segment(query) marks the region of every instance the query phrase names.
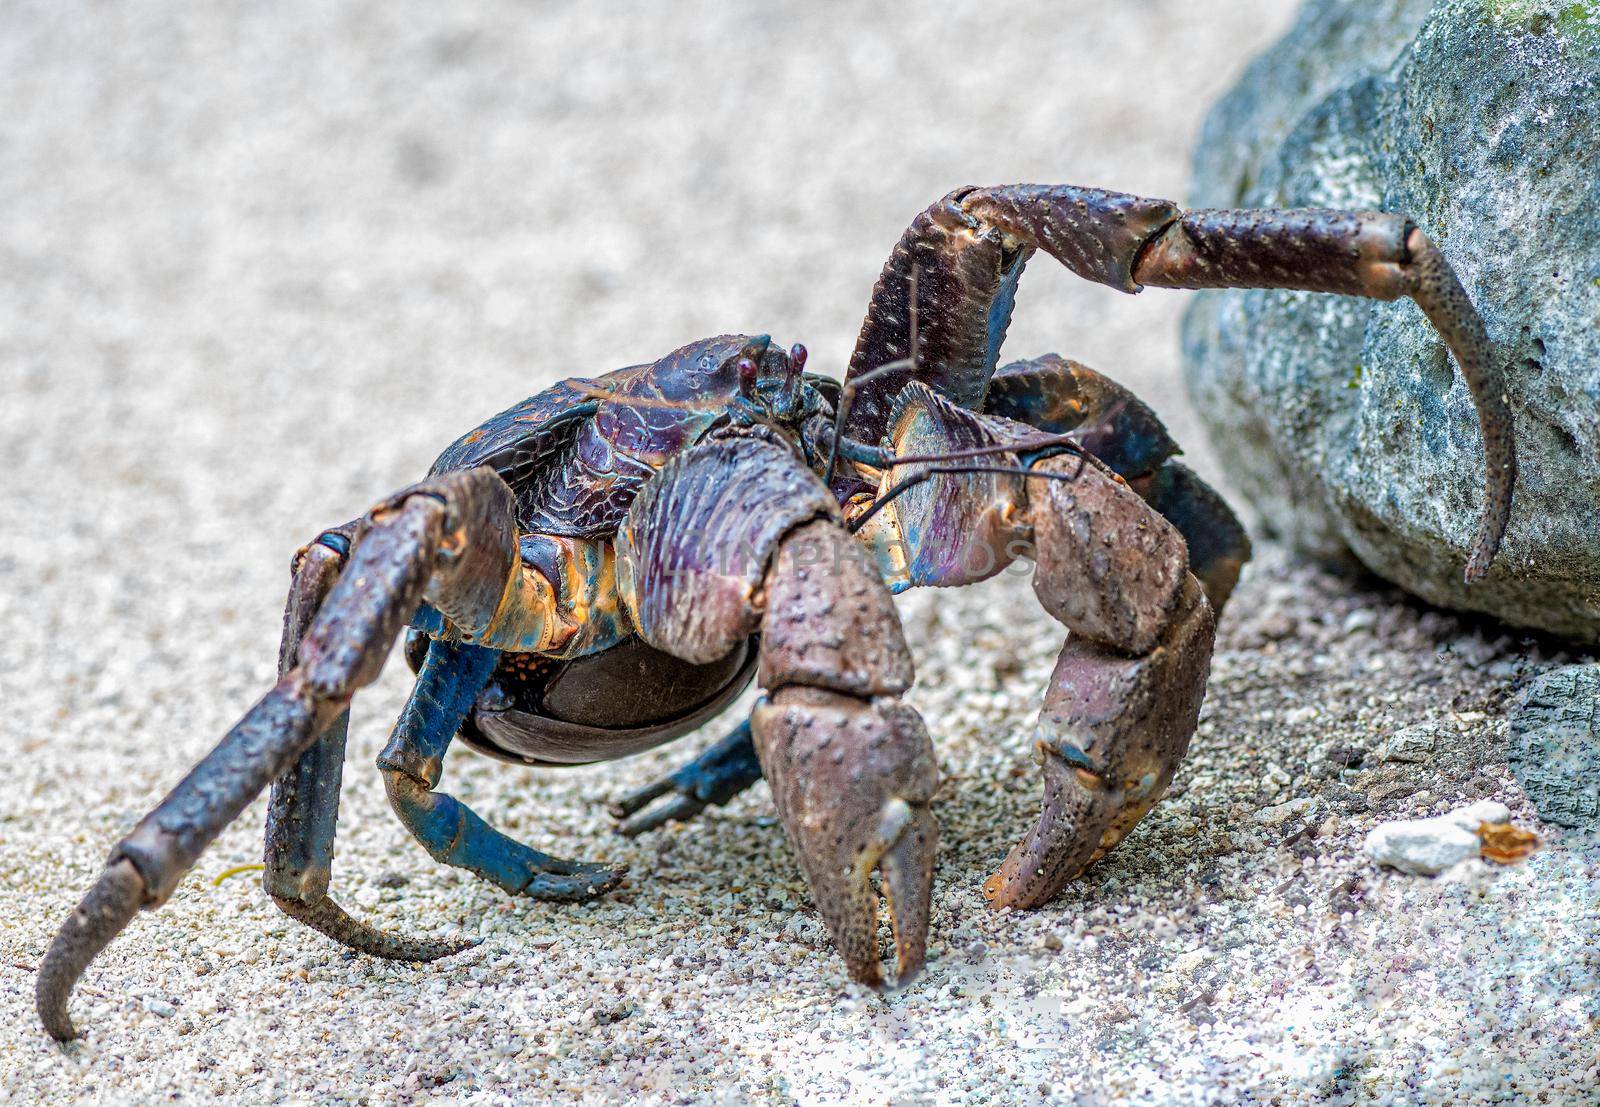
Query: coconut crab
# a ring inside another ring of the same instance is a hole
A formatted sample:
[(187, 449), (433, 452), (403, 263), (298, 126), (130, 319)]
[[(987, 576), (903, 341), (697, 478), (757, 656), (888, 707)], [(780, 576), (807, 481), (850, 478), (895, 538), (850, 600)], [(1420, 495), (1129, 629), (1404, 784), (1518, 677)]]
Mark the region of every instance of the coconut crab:
[(805, 372), (805, 350), (737, 334), (696, 341), (651, 364), (557, 384), (457, 439), (422, 479), (296, 553), (279, 657), (280, 681), (112, 852), (104, 871), (51, 943), (36, 981), (39, 1017), (54, 1038), (74, 1037), (66, 1000), (84, 969), (139, 909), (162, 905), (211, 840), (270, 785), (263, 884), (283, 911), (355, 950), (382, 957), (430, 962), (472, 943), (387, 934), (347, 914), (328, 894), (350, 701), (377, 673), (402, 631), (417, 683), (378, 761), (395, 814), (431, 855), (523, 896), (578, 901), (617, 885), (620, 869), (552, 857), (503, 835), (437, 786), (452, 739), (512, 762), (554, 766), (623, 757), (682, 735), (717, 715), (753, 677), (767, 692), (749, 720), (693, 763), (614, 805), (624, 834), (691, 817), (763, 777), (833, 941), (853, 979), (880, 984), (878, 870), (902, 984), (923, 964), (937, 833), (930, 807), (938, 775), (923, 721), (900, 698), (914, 675), (890, 596), (905, 587), (971, 584), (1028, 557), (1039, 601), (1069, 632), (1044, 697), (1036, 739), (1045, 784), (1042, 814), (983, 887), (996, 907), (1036, 907), (1117, 844), (1159, 799), (1187, 748), (1205, 690), (1216, 618), (1250, 553), (1247, 535), (1221, 498), (1173, 458), (1177, 448), (1151, 409), (1106, 377), (1054, 354), (996, 367), (1023, 266), (1040, 249), (1083, 277), (1132, 293), (1144, 286), (1288, 288), (1417, 301), (1454, 354), (1478, 410), (1486, 455), (1485, 510), (1465, 568), (1469, 581), (1485, 574), (1505, 530), (1516, 469), (1510, 423), (1481, 320), (1442, 255), (1407, 218), (1373, 211), (1182, 211), (1169, 202), (1070, 185), (958, 188), (915, 218), (882, 271), (843, 383)]

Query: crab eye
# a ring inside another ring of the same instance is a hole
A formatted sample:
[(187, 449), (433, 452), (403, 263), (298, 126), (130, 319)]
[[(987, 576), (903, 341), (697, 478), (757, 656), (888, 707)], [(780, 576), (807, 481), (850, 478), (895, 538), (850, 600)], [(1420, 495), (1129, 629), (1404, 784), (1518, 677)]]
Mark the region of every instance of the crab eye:
[(746, 395), (754, 395), (757, 374), (757, 366), (755, 361), (747, 356), (742, 356), (737, 363), (741, 392)]
[(791, 348), (789, 352), (790, 364), (790, 372), (797, 376), (802, 373), (808, 357), (808, 351), (802, 344), (796, 343)]

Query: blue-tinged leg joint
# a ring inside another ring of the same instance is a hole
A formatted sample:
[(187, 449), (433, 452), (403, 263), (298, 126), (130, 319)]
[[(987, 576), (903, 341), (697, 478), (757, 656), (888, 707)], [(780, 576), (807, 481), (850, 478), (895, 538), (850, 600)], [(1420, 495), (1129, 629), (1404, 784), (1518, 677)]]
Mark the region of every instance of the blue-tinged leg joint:
[[(673, 821), (686, 821), (699, 814), (707, 805), (723, 805), (763, 777), (752, 738), (750, 721), (746, 720), (725, 737), (680, 769), (622, 798), (610, 806), (611, 816), (623, 821), (617, 828), (619, 833), (631, 837)], [(645, 810), (654, 800), (670, 794), (671, 799)]]
[(491, 678), (500, 658), (500, 651), (474, 645), (435, 639), (430, 644), (414, 688), (378, 761), (380, 769), (400, 771), (421, 781), (430, 788), (437, 784), (442, 773), (443, 758), (452, 740)]
[(750, 721), (746, 720), (733, 731), (698, 757), (673, 774), (671, 778), (677, 790), (707, 804), (723, 805), (761, 778), (761, 771), (751, 733)]
[(454, 797), (431, 790), (439, 783), (446, 749), (495, 671), (501, 651), (463, 643), (435, 640), (430, 643), (411, 696), (379, 761), (392, 807), (402, 823), (438, 862), (466, 869), (508, 891), (541, 899), (572, 900), (589, 898), (609, 890), (620, 881), (624, 872), (596, 864), (565, 861), (537, 851), (500, 833)]

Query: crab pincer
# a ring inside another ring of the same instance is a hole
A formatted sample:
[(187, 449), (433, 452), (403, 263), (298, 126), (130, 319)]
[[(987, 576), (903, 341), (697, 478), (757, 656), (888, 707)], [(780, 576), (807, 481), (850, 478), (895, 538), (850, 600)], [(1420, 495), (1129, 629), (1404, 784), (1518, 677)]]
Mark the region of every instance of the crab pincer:
[(1211, 651), (1214, 615), (1192, 577), (1180, 594), (1178, 610), (1167, 630), (1148, 652), (1131, 658), (1082, 636), (1071, 637), (1061, 652), (1048, 686), (1034, 739), (1045, 787), (1039, 818), (984, 885), (984, 894), (995, 907), (1038, 907), (1118, 844), (1161, 798), (1185, 754), (1203, 696)]
[(758, 681), (768, 694), (750, 718), (754, 746), (786, 833), (821, 914), (853, 980), (875, 986), (884, 982), (878, 954), (879, 898), (870, 878), (879, 870), (894, 933), (898, 983), (908, 982), (924, 964), (937, 833), (929, 804), (939, 781), (932, 744), (919, 715), (899, 698), (913, 683), (913, 665), (892, 601), (869, 555), (843, 527), (827, 488), (788, 445), (756, 435), (714, 439), (673, 459), (635, 502), (619, 536), (622, 585), (646, 641), (694, 661), (714, 657), (758, 631), (762, 642)]
[(928, 806), (938, 779), (928, 735), (915, 711), (893, 699), (865, 700), (816, 688), (785, 688), (755, 710), (754, 723), (763, 770), (789, 840), (806, 875), (820, 912), (853, 980), (875, 986), (883, 983), (878, 950), (879, 898), (870, 878), (879, 869), (894, 939), (897, 984), (909, 983), (924, 965), (937, 828)]
[(933, 747), (920, 715), (898, 697), (912, 684), (913, 666), (889, 596), (863, 549), (832, 521), (817, 521), (788, 534), (767, 571), (761, 680), (771, 697), (752, 714), (755, 745), (779, 815), (836, 946), (853, 980), (875, 986), (883, 983), (878, 953), (878, 897), (869, 878), (879, 869), (894, 936), (897, 984), (907, 984), (924, 966), (937, 829), (929, 805), (939, 782)]

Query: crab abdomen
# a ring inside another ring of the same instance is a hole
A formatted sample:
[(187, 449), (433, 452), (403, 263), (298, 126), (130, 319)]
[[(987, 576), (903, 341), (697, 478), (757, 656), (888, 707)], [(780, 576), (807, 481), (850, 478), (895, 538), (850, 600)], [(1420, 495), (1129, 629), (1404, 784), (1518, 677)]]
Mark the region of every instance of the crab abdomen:
[[(753, 640), (711, 663), (693, 665), (631, 637), (603, 651), (572, 658), (552, 658), (529, 654), (503, 653), (489, 685), (459, 730), (459, 737), (480, 752), (514, 763), (544, 766), (584, 764), (630, 756), (681, 737), (716, 716), (747, 687), (756, 670), (757, 649)], [(407, 643), (407, 660), (418, 669), (428, 640), (420, 633)]]

